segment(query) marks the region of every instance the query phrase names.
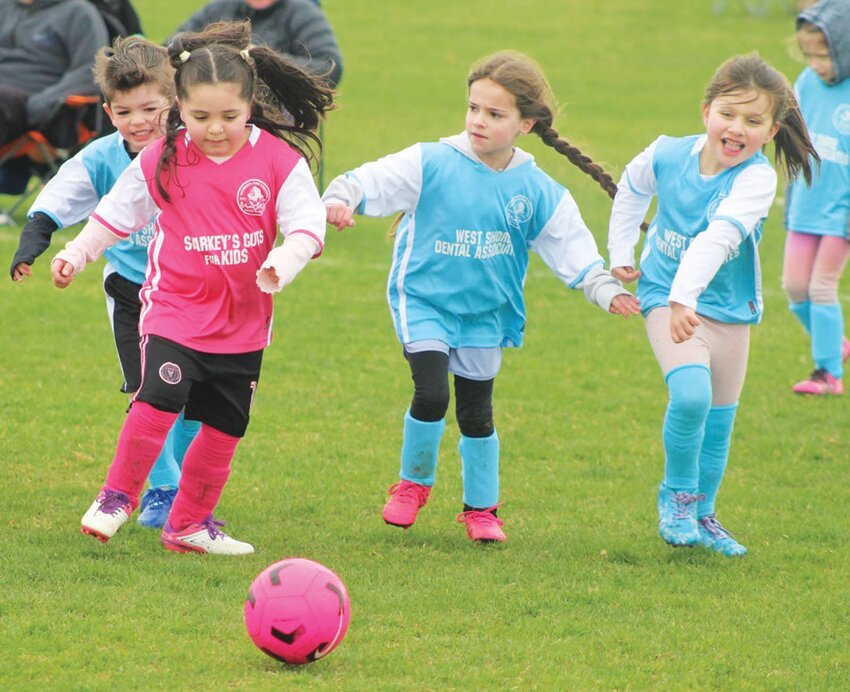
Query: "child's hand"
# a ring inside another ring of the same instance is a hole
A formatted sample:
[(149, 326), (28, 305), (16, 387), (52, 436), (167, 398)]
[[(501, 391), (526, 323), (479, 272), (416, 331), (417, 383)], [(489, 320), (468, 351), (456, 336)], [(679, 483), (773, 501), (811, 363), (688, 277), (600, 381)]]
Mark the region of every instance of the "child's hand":
[(609, 307), (609, 312), (616, 315), (620, 315), (627, 319), (630, 314), (641, 314), (640, 305), (638, 299), (630, 293), (623, 293), (614, 297)]
[(274, 293), (281, 290), (280, 283), (280, 279), (274, 267), (264, 267), (257, 271), (257, 284), (261, 290), (267, 293)]
[(344, 205), (338, 204), (326, 205), (327, 223), (336, 227), (340, 232), (346, 228), (354, 226), (356, 222), (352, 217), (354, 210)]
[(25, 276), (31, 277), (32, 275), (31, 265), (24, 262), (19, 262), (14, 268), (12, 272), (12, 280), (14, 281), (23, 282)]
[(73, 265), (61, 259), (55, 258), (51, 265), (51, 273), (54, 285), (59, 288), (65, 288), (72, 282), (74, 273)]
[(691, 338), (694, 334), (701, 321), (693, 309), (675, 302), (670, 302), (670, 331), (671, 337), (674, 343), (682, 343)]
[(624, 283), (630, 283), (638, 279), (641, 275), (640, 271), (630, 266), (624, 266), (622, 267), (615, 267), (611, 269), (611, 273), (615, 278)]

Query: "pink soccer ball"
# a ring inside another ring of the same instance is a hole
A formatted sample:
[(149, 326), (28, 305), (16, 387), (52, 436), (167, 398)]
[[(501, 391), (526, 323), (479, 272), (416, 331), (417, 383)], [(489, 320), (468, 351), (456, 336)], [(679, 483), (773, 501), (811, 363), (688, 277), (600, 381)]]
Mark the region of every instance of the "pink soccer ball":
[(255, 645), (266, 654), (285, 663), (296, 665), (309, 663), (327, 655), (336, 648), (345, 636), (350, 618), (350, 601), (344, 584), (334, 572), (319, 563), (304, 558), (288, 558), (270, 565), (257, 576), (250, 587), (245, 604), (244, 614), (247, 631)]

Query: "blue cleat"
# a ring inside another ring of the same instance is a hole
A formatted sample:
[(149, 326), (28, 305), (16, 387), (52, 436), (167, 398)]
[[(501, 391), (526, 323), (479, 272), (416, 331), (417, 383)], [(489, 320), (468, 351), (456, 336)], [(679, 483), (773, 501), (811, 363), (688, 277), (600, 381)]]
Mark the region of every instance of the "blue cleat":
[(137, 520), (141, 526), (152, 528), (162, 528), (165, 524), (177, 492), (177, 488), (150, 488), (144, 493), (140, 504), (141, 512)]
[(659, 487), (658, 498), (659, 532), (663, 540), (674, 547), (690, 546), (700, 543), (700, 534), (697, 522), (697, 503), (700, 498), (696, 490), (672, 490), (663, 483)]
[(727, 556), (744, 556), (747, 552), (747, 548), (737, 542), (734, 538), (717, 520), (715, 514), (710, 514), (703, 517), (698, 520), (698, 528), (700, 536), (699, 545)]

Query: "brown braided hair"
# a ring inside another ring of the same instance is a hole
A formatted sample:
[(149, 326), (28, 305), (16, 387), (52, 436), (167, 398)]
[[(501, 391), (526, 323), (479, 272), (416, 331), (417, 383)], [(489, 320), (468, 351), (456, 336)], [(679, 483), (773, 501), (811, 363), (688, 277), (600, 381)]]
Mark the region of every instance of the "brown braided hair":
[(515, 51), (500, 51), (484, 58), (473, 67), (467, 78), (468, 87), (480, 79), (489, 79), (501, 86), (514, 96), (522, 119), (532, 119), (536, 121), (531, 131), (539, 136), (545, 145), (553, 148), (583, 172), (592, 177), (613, 200), (617, 190), (617, 185), (607, 172), (579, 149), (565, 140), (553, 126), (555, 113), (554, 96), (541, 68), (530, 57)]

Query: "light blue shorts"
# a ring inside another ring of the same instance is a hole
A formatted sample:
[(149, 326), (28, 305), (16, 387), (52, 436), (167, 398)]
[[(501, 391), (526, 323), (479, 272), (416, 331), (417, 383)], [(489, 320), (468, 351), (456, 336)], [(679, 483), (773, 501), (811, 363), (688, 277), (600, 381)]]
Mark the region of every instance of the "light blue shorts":
[(502, 351), (501, 347), (483, 348), (452, 348), (442, 341), (434, 339), (429, 339), (411, 342), (404, 344), (405, 351), (409, 353), (418, 353), (428, 351), (436, 351), (449, 355), (448, 371), (470, 380), (484, 381), (494, 379), (500, 368), (502, 357)]

